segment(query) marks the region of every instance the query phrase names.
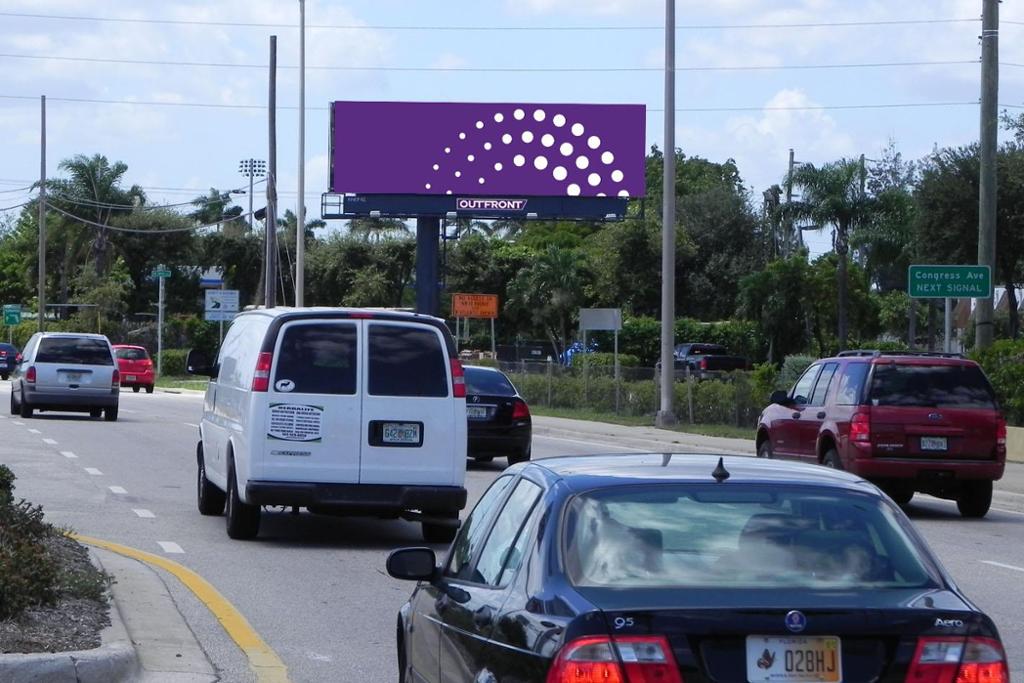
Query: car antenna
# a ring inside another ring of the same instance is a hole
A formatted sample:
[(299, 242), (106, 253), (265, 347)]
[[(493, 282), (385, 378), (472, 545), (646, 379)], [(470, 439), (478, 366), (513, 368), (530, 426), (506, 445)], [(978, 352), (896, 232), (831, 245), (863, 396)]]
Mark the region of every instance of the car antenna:
[(715, 469), (712, 473), (712, 475), (716, 482), (720, 483), (726, 480), (731, 476), (729, 471), (724, 467), (724, 458), (720, 456), (719, 461)]

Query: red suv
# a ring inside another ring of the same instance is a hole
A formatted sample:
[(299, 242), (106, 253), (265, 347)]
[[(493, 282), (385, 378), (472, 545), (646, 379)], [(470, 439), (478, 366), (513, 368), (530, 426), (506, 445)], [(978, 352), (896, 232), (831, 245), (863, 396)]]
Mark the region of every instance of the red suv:
[(801, 459), (852, 472), (878, 485), (898, 503), (906, 505), (917, 491), (956, 501), (963, 517), (983, 518), (991, 504), (993, 482), (1003, 476), (1006, 456), (1006, 422), (998, 407), (993, 390), (979, 365), (958, 355), (906, 352), (846, 351), (835, 357), (815, 361), (800, 377), (789, 392), (775, 391), (759, 419), (756, 438), (758, 456)]

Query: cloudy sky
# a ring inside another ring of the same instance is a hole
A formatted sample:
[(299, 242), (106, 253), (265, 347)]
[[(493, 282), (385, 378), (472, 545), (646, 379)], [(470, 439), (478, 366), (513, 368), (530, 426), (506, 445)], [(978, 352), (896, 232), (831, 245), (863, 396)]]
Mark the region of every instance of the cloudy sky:
[[(100, 153), (129, 165), (128, 181), (145, 187), (153, 203), (182, 202), (212, 187), (240, 187), (239, 159), (267, 157), (267, 72), (269, 35), (278, 35), (278, 156), (281, 209), (297, 205), (298, 0), (172, 0), (125, 3), (108, 0), (0, 0), (0, 24), (5, 30), (0, 65), (0, 208), (21, 203), (39, 172), (39, 94), (48, 96), (48, 174), (56, 174), (58, 161), (78, 153)], [(939, 146), (967, 144), (977, 139), (981, 0), (932, 0), (907, 4), (885, 0), (677, 0), (677, 144), (685, 153), (720, 161), (733, 157), (754, 197), (785, 174), (789, 147), (800, 161), (816, 163), (862, 154), (875, 158), (892, 138), (907, 157), (918, 158)], [(315, 216), (327, 186), (328, 102), (335, 100), (487, 101), (634, 103), (647, 105), (647, 143), (660, 145), (663, 137), (663, 0), (307, 0), (307, 85), (306, 204)], [(1017, 0), (1001, 3), (1001, 105), (1024, 106), (1024, 11)]]

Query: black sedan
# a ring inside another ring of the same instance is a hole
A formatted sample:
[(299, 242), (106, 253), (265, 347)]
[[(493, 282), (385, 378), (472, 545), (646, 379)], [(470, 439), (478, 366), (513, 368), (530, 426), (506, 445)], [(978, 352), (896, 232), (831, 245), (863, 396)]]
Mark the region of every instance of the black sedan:
[(528, 406), (506, 375), (498, 369), (480, 366), (466, 366), (464, 370), (467, 392), (466, 399), (468, 426), (468, 456), (480, 462), (489, 462), (495, 457), (506, 457), (509, 465), (529, 460), (531, 455), (532, 431), (532, 420)]
[(20, 354), (15, 346), (8, 343), (0, 343), (0, 379), (6, 380), (9, 376), (16, 369), (17, 363), (20, 359)]
[(898, 507), (872, 485), (849, 474), (804, 464), (680, 454), (557, 457), (509, 468), (485, 492), (463, 526), (441, 567), (430, 548), (404, 548), (389, 555), (386, 568), (393, 577), (420, 581), (397, 618), (397, 645), (401, 682), (610, 683), (789, 682), (807, 683), (1009, 681), (1008, 666), (995, 624), (961, 593)]

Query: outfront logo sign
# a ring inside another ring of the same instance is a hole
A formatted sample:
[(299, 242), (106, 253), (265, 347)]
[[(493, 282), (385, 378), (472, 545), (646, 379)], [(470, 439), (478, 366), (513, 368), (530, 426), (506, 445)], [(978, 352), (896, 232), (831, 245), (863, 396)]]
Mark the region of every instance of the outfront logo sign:
[(469, 198), (456, 198), (456, 210), (511, 211), (522, 212), (526, 210), (527, 203), (527, 199), (501, 199)]

